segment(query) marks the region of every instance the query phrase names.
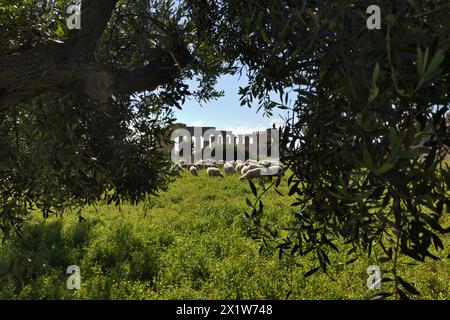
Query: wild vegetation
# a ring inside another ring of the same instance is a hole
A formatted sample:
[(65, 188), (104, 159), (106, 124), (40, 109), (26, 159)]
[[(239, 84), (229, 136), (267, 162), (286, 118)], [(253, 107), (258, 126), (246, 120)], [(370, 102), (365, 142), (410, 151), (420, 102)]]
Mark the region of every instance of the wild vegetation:
[[(0, 246), (0, 298), (7, 299), (286, 299), (366, 299), (378, 291), (367, 290), (367, 266), (378, 265), (384, 270), (385, 265), (377, 251), (369, 258), (362, 258), (349, 264), (353, 257), (346, 255), (349, 245), (339, 244), (339, 252), (329, 255), (333, 265), (328, 276), (319, 272), (307, 278), (303, 276), (319, 263), (313, 256), (292, 258), (284, 255), (280, 261), (277, 249), (263, 246), (250, 237), (254, 224), (243, 214), (249, 210), (244, 199), (253, 197), (247, 181), (240, 182), (237, 175), (227, 176), (223, 179), (207, 177), (204, 169), (198, 178), (185, 171), (168, 189), (152, 202), (137, 206), (123, 205), (119, 208), (112, 205), (85, 208), (81, 214), (86, 220), (80, 222), (76, 214), (44, 219), (38, 214), (26, 225), (22, 238), (17, 237)], [(438, 261), (427, 259), (426, 263), (416, 264), (412, 259), (401, 257), (400, 274), (409, 280), (422, 294), (417, 299), (449, 299), (450, 269), (445, 259)], [(289, 223), (296, 208), (290, 206), (292, 201), (287, 195), (287, 178), (278, 187), (284, 198), (271, 189), (265, 196), (265, 220), (280, 228)], [(81, 272), (81, 290), (68, 290), (66, 285), (68, 265), (79, 265)], [(445, 250), (433, 251), (439, 258), (445, 258), (450, 252), (450, 237), (444, 237)], [(386, 290), (393, 282), (382, 283), (381, 290)], [(445, 222), (450, 223), (448, 214)]]
[[(25, 222), (39, 210), (44, 218), (73, 211), (75, 215), (102, 203), (140, 206), (169, 187), (171, 160), (159, 147), (160, 141), (167, 141), (174, 108), (181, 108), (187, 97), (206, 102), (222, 95), (213, 88), (223, 74), (246, 73), (249, 83), (240, 89), (241, 103), (271, 116), (277, 109), (289, 110), (280, 151), (292, 173), (287, 193), (297, 210), (278, 210), (277, 216), (294, 213), (283, 225), (266, 219), (269, 201), (253, 188), (248, 215), (254, 227), (250, 235), (269, 249), (276, 247), (282, 259), (318, 259), (308, 274), (320, 270), (329, 275), (337, 249), (344, 243), (350, 244), (349, 252), (364, 260), (379, 252), (389, 272), (384, 280), (394, 284), (378, 297), (408, 298), (417, 295), (418, 290), (401, 272), (401, 260), (412, 259), (421, 265), (441, 256), (435, 249), (447, 250), (444, 242), (450, 231), (448, 223), (450, 167), (443, 161), (450, 145), (449, 114), (450, 45), (449, 2), (440, 0), (356, 0), (352, 1), (230, 0), (207, 1), (203, 0), (83, 0), (81, 7), (82, 29), (69, 30), (65, 24), (65, 9), (72, 1), (0, 0), (0, 236), (12, 247), (14, 243), (32, 247), (35, 255), (46, 254), (39, 241), (25, 237), (35, 224)], [(373, 5), (380, 7), (379, 29), (367, 29), (367, 8)], [(199, 84), (195, 89), (188, 86), (192, 79)]]

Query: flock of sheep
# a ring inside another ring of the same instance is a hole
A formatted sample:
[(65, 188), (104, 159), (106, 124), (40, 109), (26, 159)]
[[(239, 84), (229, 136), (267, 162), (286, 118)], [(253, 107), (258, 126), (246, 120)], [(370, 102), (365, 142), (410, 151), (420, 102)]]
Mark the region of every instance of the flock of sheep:
[(201, 160), (192, 165), (185, 164), (183, 160), (180, 160), (177, 166), (176, 165), (178, 173), (183, 170), (188, 169), (193, 176), (198, 176), (201, 169), (206, 169), (207, 177), (225, 177), (222, 173), (221, 168), (226, 175), (232, 175), (239, 172), (241, 175), (240, 180), (268, 177), (281, 176), (283, 175), (283, 167), (279, 162), (266, 160), (259, 161), (253, 160), (241, 161), (243, 160), (229, 161), (225, 162), (220, 160), (216, 162), (215, 160)]

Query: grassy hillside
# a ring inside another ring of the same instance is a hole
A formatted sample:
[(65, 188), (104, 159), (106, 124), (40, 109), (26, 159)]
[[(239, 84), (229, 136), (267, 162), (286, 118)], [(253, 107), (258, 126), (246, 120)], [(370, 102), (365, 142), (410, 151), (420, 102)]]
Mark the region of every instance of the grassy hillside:
[[(362, 257), (353, 264), (345, 265), (345, 254), (330, 254), (337, 267), (332, 272), (332, 277), (318, 273), (305, 279), (303, 274), (318, 264), (312, 257), (297, 259), (295, 268), (290, 259), (279, 260), (277, 253), (259, 252), (260, 245), (249, 237), (248, 231), (251, 226), (243, 214), (246, 209), (245, 197), (252, 198), (247, 182), (239, 182), (237, 175), (223, 179), (209, 179), (202, 170), (200, 178), (185, 173), (151, 204), (139, 207), (125, 206), (118, 208), (106, 205), (96, 208), (90, 207), (81, 212), (86, 221), (79, 223), (76, 213), (44, 220), (38, 215), (27, 224), (22, 239), (16, 238), (0, 246), (0, 298), (7, 299), (246, 299), (363, 299), (373, 294), (366, 289), (366, 269), (370, 264), (379, 264), (374, 257), (370, 259)], [(421, 298), (450, 299), (450, 267), (446, 259), (419, 265), (402, 265), (402, 274), (422, 292)], [(285, 225), (289, 220), (294, 208), (289, 206), (293, 199), (282, 197), (271, 191), (264, 199), (266, 218), (281, 226)], [(81, 269), (81, 289), (73, 291), (66, 289), (66, 268), (70, 265), (78, 265)], [(446, 252), (436, 252), (437, 256), (443, 258), (450, 254), (450, 236), (445, 239)], [(286, 178), (279, 190), (286, 192)], [(450, 220), (447, 214), (447, 225)]]

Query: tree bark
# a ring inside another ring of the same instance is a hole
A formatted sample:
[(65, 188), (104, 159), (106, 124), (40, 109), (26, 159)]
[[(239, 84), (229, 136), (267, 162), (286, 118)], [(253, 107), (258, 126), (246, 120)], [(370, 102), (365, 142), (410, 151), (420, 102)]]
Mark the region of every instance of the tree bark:
[(176, 76), (180, 69), (188, 64), (191, 58), (187, 49), (180, 46), (174, 52), (170, 53), (160, 49), (157, 55), (143, 67), (133, 70), (118, 70), (99, 64), (94, 60), (93, 55), (97, 41), (107, 24), (115, 7), (117, 0), (84, 0), (82, 7), (82, 23), (81, 30), (73, 31), (65, 43), (33, 48), (27, 51), (0, 58), (0, 113), (15, 105), (45, 93), (56, 91), (66, 91), (100, 100), (105, 100), (113, 94), (129, 94), (146, 90), (150, 91), (161, 85), (169, 82)]
[(57, 84), (63, 85), (66, 81), (67, 73), (66, 75), (67, 58), (64, 54), (65, 50), (61, 45), (53, 45), (47, 47), (35, 48), (25, 52), (2, 58), (0, 61), (0, 111), (3, 111), (16, 104), (24, 101), (30, 98), (51, 90)]

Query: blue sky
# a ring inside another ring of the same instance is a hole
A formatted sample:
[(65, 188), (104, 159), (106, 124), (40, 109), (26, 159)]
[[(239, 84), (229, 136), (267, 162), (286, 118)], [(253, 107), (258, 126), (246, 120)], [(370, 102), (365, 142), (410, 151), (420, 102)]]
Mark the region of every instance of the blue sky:
[(201, 106), (196, 100), (192, 99), (186, 101), (181, 110), (176, 110), (175, 115), (177, 121), (188, 125), (203, 126), (213, 126), (218, 129), (232, 131), (235, 133), (250, 133), (271, 127), (274, 121), (278, 126), (281, 121), (281, 117), (285, 117), (285, 110), (275, 110), (273, 118), (264, 117), (262, 109), (258, 114), (256, 106), (250, 109), (246, 106), (240, 106), (239, 93), (238, 95), (239, 88), (246, 85), (247, 78), (243, 75), (239, 78), (239, 75), (232, 76), (228, 75), (219, 79), (216, 89), (224, 91), (224, 96), (217, 100), (211, 101)]

